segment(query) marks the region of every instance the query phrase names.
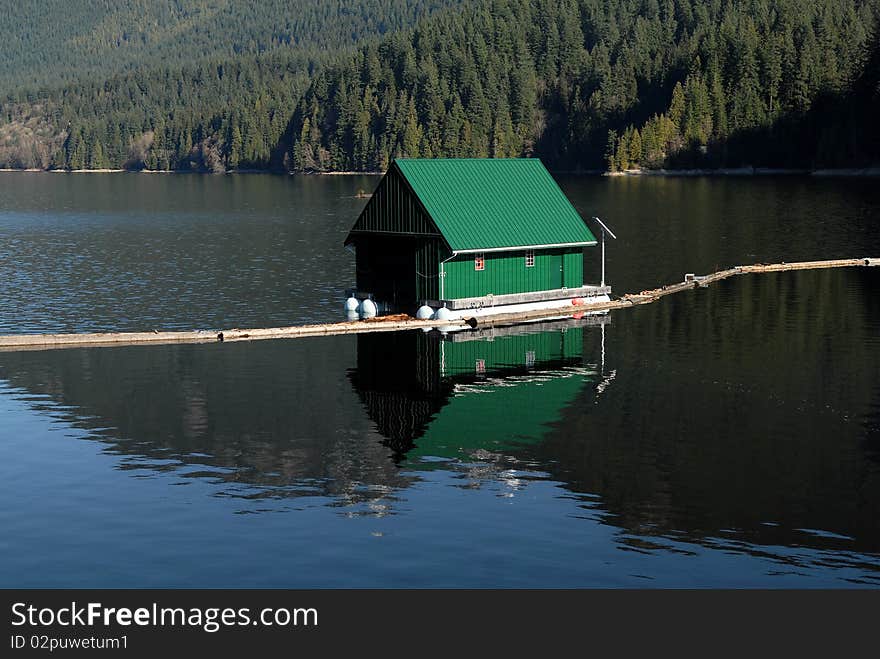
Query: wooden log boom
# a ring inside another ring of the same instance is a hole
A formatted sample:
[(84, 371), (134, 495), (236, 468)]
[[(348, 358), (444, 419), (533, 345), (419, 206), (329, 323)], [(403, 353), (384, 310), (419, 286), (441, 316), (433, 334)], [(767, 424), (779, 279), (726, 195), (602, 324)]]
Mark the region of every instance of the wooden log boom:
[(847, 259), (770, 264), (758, 264), (738, 266), (702, 276), (686, 276), (685, 281), (633, 294), (627, 294), (615, 300), (589, 304), (561, 306), (557, 308), (498, 314), (477, 319), (444, 321), (415, 319), (402, 315), (380, 317), (364, 320), (273, 328), (182, 331), (174, 331), (4, 335), (0, 337), (0, 351), (37, 350), (56, 348), (185, 343), (227, 342), (409, 330), (435, 328), (462, 329), (466, 327), (499, 325), (622, 309), (653, 302), (663, 297), (686, 290), (703, 287), (733, 276), (799, 270), (880, 266), (880, 258), (855, 258)]

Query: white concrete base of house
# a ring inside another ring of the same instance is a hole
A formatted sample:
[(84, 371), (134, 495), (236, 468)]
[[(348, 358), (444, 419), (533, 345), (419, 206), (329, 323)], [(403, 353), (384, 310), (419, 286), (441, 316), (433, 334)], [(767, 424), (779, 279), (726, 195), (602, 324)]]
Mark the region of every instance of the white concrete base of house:
[[(559, 299), (476, 307), (472, 308), (451, 309), (447, 307), (440, 307), (434, 311), (433, 318), (437, 320), (463, 320), (471, 318), (482, 318), (497, 315), (502, 315), (561, 308), (569, 304), (571, 305), (572, 313), (590, 313), (589, 309), (590, 305), (610, 301), (610, 297), (607, 293), (588, 297), (577, 297), (566, 299)], [(592, 313), (605, 313), (603, 310)]]
[[(564, 308), (570, 306), (573, 314), (606, 313), (602, 311), (589, 311), (591, 305), (610, 301), (611, 290), (609, 286), (584, 285), (580, 287), (476, 297), (425, 301), (416, 313), (416, 318), (423, 320), (433, 319), (440, 322), (514, 314)], [(345, 305), (346, 317), (352, 320), (359, 318), (364, 319), (396, 313), (392, 305), (373, 299), (371, 294), (350, 290)]]

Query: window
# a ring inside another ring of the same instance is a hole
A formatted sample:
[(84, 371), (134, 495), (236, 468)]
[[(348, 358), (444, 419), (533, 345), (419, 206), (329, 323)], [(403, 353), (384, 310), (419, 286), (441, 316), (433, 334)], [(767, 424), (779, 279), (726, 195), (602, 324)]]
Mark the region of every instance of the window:
[(483, 253), (476, 253), (474, 259), (474, 267), (475, 271), (483, 271), (485, 268), (485, 261)]
[(525, 267), (534, 267), (535, 263), (535, 257), (534, 250), (527, 250), (525, 254)]
[(485, 361), (484, 359), (477, 359), (475, 362), (475, 372), (480, 375), (485, 374), (486, 370)]

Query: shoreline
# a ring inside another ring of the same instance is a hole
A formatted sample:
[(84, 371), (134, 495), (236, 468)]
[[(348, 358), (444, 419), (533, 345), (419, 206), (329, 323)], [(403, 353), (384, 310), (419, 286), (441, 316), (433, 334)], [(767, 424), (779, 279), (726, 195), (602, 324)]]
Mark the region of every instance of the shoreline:
[(330, 176), (381, 176), (386, 173), (382, 171), (329, 171), (325, 172), (289, 172), (290, 175), (306, 175), (313, 176), (311, 175)]
[[(750, 167), (707, 169), (629, 169), (622, 171), (612, 172), (597, 170), (549, 170), (555, 175), (597, 176), (613, 178), (638, 177), (745, 177), (790, 176), (830, 177), (849, 178), (880, 177), (880, 165), (862, 168), (762, 168)], [(98, 174), (105, 173), (146, 174), (227, 175), (238, 174), (265, 174), (295, 176), (381, 176), (385, 172), (375, 171), (284, 172), (256, 169), (229, 170), (225, 172), (216, 172), (185, 170), (172, 170), (84, 169), (68, 170), (62, 169), (18, 168), (0, 168), (0, 173)]]
[(831, 177), (875, 177), (880, 176), (880, 165), (863, 168), (762, 168), (750, 167), (707, 169), (660, 169), (654, 170), (630, 169), (618, 172), (604, 172), (601, 176), (612, 177), (708, 177), (724, 176), (733, 177), (792, 176)]

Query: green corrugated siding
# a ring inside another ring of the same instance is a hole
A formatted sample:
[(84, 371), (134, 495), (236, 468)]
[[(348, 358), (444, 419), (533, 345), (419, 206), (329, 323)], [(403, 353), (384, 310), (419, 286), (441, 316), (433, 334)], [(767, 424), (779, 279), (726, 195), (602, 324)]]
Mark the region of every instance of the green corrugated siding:
[(525, 252), (502, 252), (485, 254), (485, 270), (479, 271), (474, 270), (474, 255), (460, 255), (444, 264), (445, 278), (442, 299), (452, 299), (556, 289), (564, 287), (574, 288), (583, 285), (583, 253), (579, 247), (562, 250), (535, 251), (535, 266), (525, 267)]
[(538, 159), (397, 159), (390, 170), (400, 170), (453, 251), (577, 243), (592, 243), (596, 240), (579, 214)]
[(584, 285), (583, 264), (584, 257), (582, 249), (566, 250), (563, 254), (563, 286), (570, 288), (580, 287)]

